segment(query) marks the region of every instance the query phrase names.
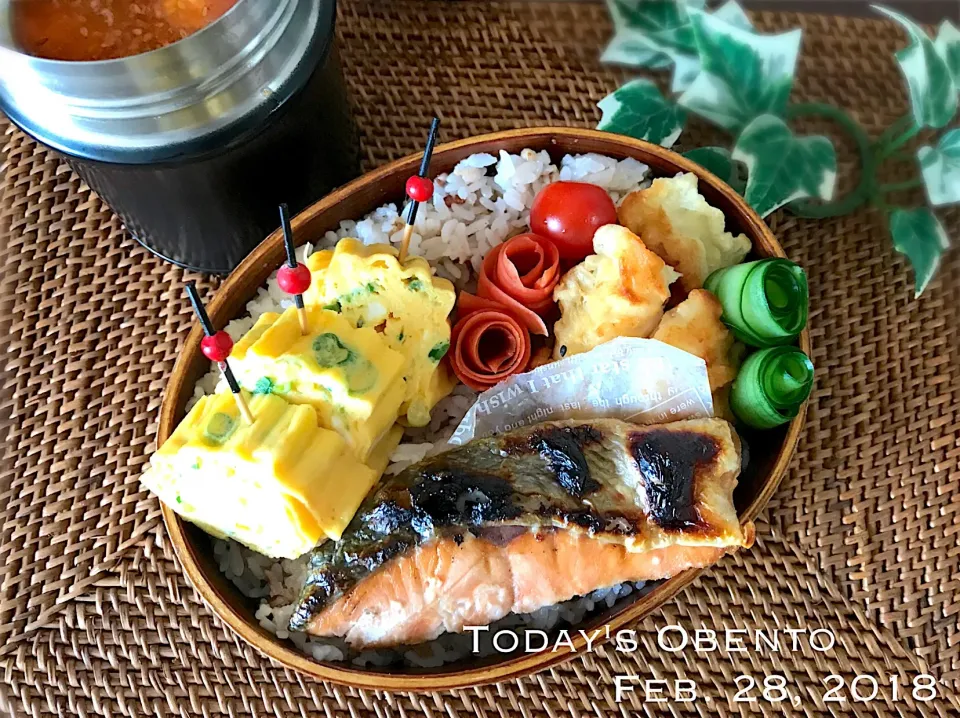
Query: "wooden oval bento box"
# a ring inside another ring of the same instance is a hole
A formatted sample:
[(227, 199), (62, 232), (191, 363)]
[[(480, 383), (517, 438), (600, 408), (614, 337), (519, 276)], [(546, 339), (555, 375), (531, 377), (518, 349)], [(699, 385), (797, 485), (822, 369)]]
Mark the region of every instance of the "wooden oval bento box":
[[(462, 661), (436, 669), (366, 668), (314, 661), (259, 626), (254, 616), (255, 603), (241, 595), (218, 569), (208, 536), (163, 506), (164, 521), (184, 570), (207, 604), (228, 626), (263, 654), (303, 674), (357, 687), (393, 690), (442, 690), (480, 685), (526, 675), (571, 658), (575, 653), (569, 650), (531, 654), (519, 653)], [(474, 153), (520, 152), (524, 148), (548, 151), (556, 163), (564, 154), (595, 152), (620, 159), (632, 157), (650, 166), (654, 177), (692, 171), (699, 177), (701, 195), (726, 214), (728, 231), (745, 233), (753, 243), (751, 258), (786, 256), (767, 226), (733, 189), (703, 168), (669, 150), (644, 142), (597, 131), (562, 128), (533, 128), (490, 134), (441, 145), (433, 153), (432, 172), (450, 172), (457, 162)], [(325, 232), (336, 229), (341, 220), (355, 219), (385, 203), (403, 198), (405, 180), (419, 168), (420, 156), (410, 156), (363, 176), (312, 205), (292, 221), (297, 244), (320, 241)], [(741, 477), (735, 498), (741, 524), (756, 518), (782, 479), (796, 447), (805, 414), (803, 409), (790, 424), (764, 433), (763, 441), (749, 442), (751, 451), (748, 465)], [(255, 249), (224, 283), (207, 308), (211, 320), (219, 328), (244, 312), (245, 305), (285, 258), (281, 232), (277, 230)], [(200, 350), (202, 329), (195, 324), (181, 352), (163, 400), (157, 445), (164, 443), (181, 419), (196, 382), (210, 367)], [(644, 595), (631, 594), (577, 627), (591, 629), (609, 624), (611, 632), (645, 617), (676, 595), (697, 577), (699, 570), (689, 570), (666, 581)], [(809, 334), (805, 329), (800, 338), (800, 347), (810, 355)], [(584, 639), (573, 638), (577, 651), (585, 650)]]

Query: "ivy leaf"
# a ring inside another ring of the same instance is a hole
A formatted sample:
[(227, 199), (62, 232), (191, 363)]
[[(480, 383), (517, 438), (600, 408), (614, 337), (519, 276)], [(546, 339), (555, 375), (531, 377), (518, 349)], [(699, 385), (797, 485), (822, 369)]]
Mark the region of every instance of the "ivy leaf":
[(907, 30), (913, 42), (895, 54), (908, 85), (913, 116), (917, 126), (939, 128), (945, 126), (955, 114), (957, 106), (957, 90), (951, 70), (946, 61), (938, 52), (933, 42), (921, 27), (905, 16), (887, 8), (874, 5), (874, 9), (896, 21)]
[(741, 168), (741, 162), (733, 160), (730, 151), (725, 148), (713, 146), (698, 148), (685, 152), (683, 156), (700, 165), (726, 182), (736, 191), (742, 195), (746, 185), (746, 174)]
[(814, 197), (829, 201), (833, 195), (836, 177), (836, 158), (834, 148), (830, 140), (822, 136), (796, 137), (786, 124), (777, 117), (767, 114), (756, 118), (741, 133), (732, 154), (732, 159), (743, 161), (748, 170), (748, 180), (744, 197), (761, 216), (765, 216), (784, 204), (799, 198)]
[(629, 82), (600, 101), (598, 105), (602, 112), (602, 117), (597, 129), (641, 139), (667, 147), (672, 146), (679, 136), (686, 120), (686, 113), (680, 108), (666, 100), (653, 82), (645, 79), (639, 79)]
[(681, 93), (689, 88), (701, 71), (701, 66), (699, 56), (695, 55), (686, 55), (678, 54), (673, 59), (673, 72), (671, 84), (671, 92), (676, 93)]
[(647, 68), (654, 69), (662, 69), (670, 65), (671, 61), (669, 56), (653, 49), (647, 44), (642, 35), (628, 30), (617, 32), (602, 54), (600, 60), (605, 63)]
[(722, 127), (737, 132), (752, 119), (765, 113), (779, 114), (783, 111), (792, 88), (794, 72), (802, 34), (800, 29), (779, 35), (762, 35), (740, 28), (706, 13), (696, 11), (691, 13), (691, 23), (702, 66), (701, 71), (679, 99), (678, 103)]
[(960, 203), (960, 129), (953, 129), (943, 134), (936, 148), (925, 145), (918, 150), (918, 157), (922, 171), (922, 175), (928, 198), (933, 206)]
[(603, 62), (655, 69), (666, 68), (679, 57), (696, 59), (696, 50), (693, 41), (687, 8), (702, 9), (706, 0), (622, 0), (606, 0), (615, 28), (615, 35), (601, 56)]
[(753, 26), (742, 7), (734, 0), (729, 0), (725, 4), (716, 9), (712, 14), (713, 18), (721, 20), (735, 27), (745, 30), (753, 30)]
[(950, 69), (956, 88), (960, 94), (960, 31), (948, 20), (944, 20), (941, 24), (934, 45), (937, 52)]
[[(700, 71), (701, 67), (699, 55), (675, 54), (674, 59), (674, 69), (671, 88), (672, 92), (679, 93), (684, 91), (693, 83)], [(738, 28), (749, 31), (753, 29), (751, 22), (742, 8), (735, 0), (729, 0), (712, 14), (713, 19), (720, 20)]]
[(704, 7), (704, 0), (692, 0), (688, 3), (683, 0), (608, 0), (608, 5), (616, 31), (615, 38), (622, 33), (628, 33), (634, 42), (642, 43), (650, 50), (669, 56), (677, 52), (694, 53), (695, 47), (687, 7), (700, 8)]
[(906, 256), (914, 269), (915, 277), (915, 298), (920, 296), (936, 273), (942, 256), (949, 244), (946, 233), (938, 220), (931, 210), (927, 208), (897, 209), (890, 213), (889, 227), (895, 249)]
[[(607, 4), (615, 27), (615, 35), (600, 57), (603, 62), (639, 67), (658, 69), (674, 64), (672, 92), (682, 92), (691, 84), (700, 70), (700, 62), (692, 32), (688, 9), (703, 9), (706, 0), (608, 0)], [(730, 0), (714, 12), (714, 16), (735, 26), (750, 29), (751, 25), (744, 11), (735, 0)]]

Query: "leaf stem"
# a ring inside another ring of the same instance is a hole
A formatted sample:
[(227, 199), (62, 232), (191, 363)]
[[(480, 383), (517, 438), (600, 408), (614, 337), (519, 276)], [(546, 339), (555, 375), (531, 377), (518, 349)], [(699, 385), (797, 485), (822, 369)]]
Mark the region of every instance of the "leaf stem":
[(855, 141), (861, 160), (861, 171), (859, 183), (855, 189), (837, 200), (827, 202), (805, 199), (789, 203), (787, 207), (792, 213), (800, 217), (817, 219), (840, 216), (850, 213), (868, 201), (873, 193), (875, 179), (874, 175), (876, 165), (871, 141), (863, 128), (843, 110), (837, 107), (823, 103), (805, 103), (786, 107), (785, 118), (788, 120), (806, 116), (822, 116), (833, 120)]
[(897, 183), (892, 183), (879, 185), (877, 188), (878, 193), (883, 194), (899, 191), (912, 189), (920, 186), (924, 183), (920, 177), (913, 179)]
[(915, 137), (919, 133), (921, 128), (917, 124), (912, 124), (907, 130), (894, 140), (890, 141), (880, 148), (877, 154), (877, 162), (878, 164), (890, 157), (901, 147)]
[(907, 129), (912, 121), (912, 115), (908, 113), (895, 121), (883, 131), (879, 137), (873, 143), (873, 148), (882, 148), (889, 142), (891, 138)]

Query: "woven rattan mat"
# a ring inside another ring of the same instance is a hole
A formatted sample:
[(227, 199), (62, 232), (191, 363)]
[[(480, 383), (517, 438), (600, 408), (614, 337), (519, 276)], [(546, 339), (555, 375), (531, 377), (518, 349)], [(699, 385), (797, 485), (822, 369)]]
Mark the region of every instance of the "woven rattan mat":
[[(771, 224), (790, 255), (807, 267), (812, 287), (812, 333), (819, 376), (805, 432), (791, 470), (758, 527), (759, 545), (722, 562), (640, 627), (643, 649), (629, 656), (605, 648), (528, 679), (480, 689), (433, 695), (363, 692), (303, 679), (268, 662), (224, 629), (183, 578), (159, 519), (158, 504), (138, 486), (138, 475), (151, 452), (161, 394), (192, 316), (181, 294), (185, 273), (155, 259), (126, 236), (115, 216), (53, 155), (5, 124), (6, 166), (0, 190), (0, 329), (6, 341), (4, 391), (0, 399), (8, 433), (0, 487), (0, 706), (16, 715), (206, 715), (548, 716), (760, 710), (774, 714), (790, 709), (788, 704), (733, 704), (737, 675), (783, 674), (805, 703), (799, 711), (952, 713), (960, 708), (955, 690), (960, 682), (960, 504), (960, 255), (953, 251), (928, 294), (914, 302), (909, 271), (866, 213), (819, 223), (776, 214)], [(533, 123), (593, 126), (599, 117), (595, 105), (623, 76), (597, 63), (598, 49), (611, 31), (602, 4), (501, 4), (350, 1), (341, 2), (339, 32), (345, 69), (363, 136), (366, 169), (418, 149), (430, 114), (442, 114), (446, 139)], [(850, 109), (874, 132), (905, 111), (902, 83), (890, 53), (903, 42), (899, 31), (884, 22), (781, 14), (755, 16), (763, 30), (802, 25), (806, 32), (796, 99), (832, 101)], [(696, 628), (830, 628), (838, 644), (824, 654), (803, 646), (778, 653), (669, 653), (655, 650), (656, 630), (669, 623)], [(905, 683), (922, 670), (943, 678), (938, 701), (916, 705), (906, 690), (897, 702), (886, 688), (872, 703), (822, 704), (826, 675), (899, 674)], [(644, 705), (638, 692), (615, 704), (613, 675), (696, 680), (701, 698), (696, 704)], [(946, 216), (953, 239), (960, 237), (960, 215)], [(682, 138), (687, 147), (703, 141), (695, 128)]]

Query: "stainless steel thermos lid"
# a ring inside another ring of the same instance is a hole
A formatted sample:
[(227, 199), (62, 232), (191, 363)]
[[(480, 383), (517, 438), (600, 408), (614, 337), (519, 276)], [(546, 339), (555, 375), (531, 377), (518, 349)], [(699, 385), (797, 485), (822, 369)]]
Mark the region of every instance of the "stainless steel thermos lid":
[(312, 67), (303, 68), (308, 51), (316, 55), (315, 43), (332, 44), (335, 3), (331, 0), (242, 0), (214, 23), (177, 43), (140, 55), (96, 62), (70, 62), (37, 58), (17, 51), (13, 45), (9, 0), (0, 0), (0, 109), (37, 139), (70, 155), (109, 162), (132, 163), (156, 162), (217, 145), (217, 136), (228, 128), (237, 135), (238, 123), (253, 127), (286, 99), (276, 94), (290, 92), (304, 81), (297, 82), (298, 71), (308, 75)]

